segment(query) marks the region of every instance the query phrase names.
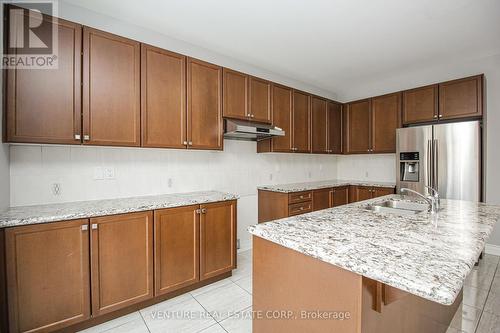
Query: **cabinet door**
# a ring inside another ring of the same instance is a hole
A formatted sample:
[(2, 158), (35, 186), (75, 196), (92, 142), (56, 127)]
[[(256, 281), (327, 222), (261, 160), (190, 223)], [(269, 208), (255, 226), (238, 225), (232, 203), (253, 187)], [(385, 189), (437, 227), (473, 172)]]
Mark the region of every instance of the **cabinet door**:
[[(51, 17), (43, 16), (58, 32), (58, 69), (6, 69), (6, 117), (7, 141), (12, 142), (73, 144), (80, 144), (81, 126), (81, 89), (80, 85), (81, 77), (81, 26), (61, 19), (55, 20)], [(29, 19), (29, 15), (26, 10), (24, 15), (25, 22)], [(14, 20), (11, 17), (11, 25), (15, 24)], [(6, 36), (15, 36), (15, 34), (6, 34)], [(21, 19), (17, 23), (22, 24), (23, 20)]]
[(372, 152), (381, 153), (394, 153), (396, 150), (396, 130), (400, 125), (401, 103), (401, 92), (393, 94), (372, 98)]
[(292, 139), (293, 135), (292, 130), (292, 108), (293, 90), (287, 87), (275, 84), (272, 84), (272, 124), (280, 128), (285, 132), (285, 136), (272, 138), (272, 151), (279, 152), (287, 152), (291, 151), (292, 145)]
[(307, 153), (311, 152), (310, 133), (310, 96), (304, 92), (294, 91), (293, 94), (293, 150), (296, 152), (303, 152)]
[(226, 117), (246, 120), (251, 115), (248, 111), (248, 86), (249, 76), (245, 74), (225, 68), (223, 70), (223, 116)]
[(7, 284), (10, 332), (45, 332), (59, 329), (90, 318), (89, 240), (88, 227), (88, 220), (75, 220), (73, 221), (9, 228), (5, 230), (6, 245)]
[(403, 93), (403, 123), (408, 124), (432, 121), (438, 119), (438, 85), (432, 85), (430, 86), (422, 87), (405, 91)]
[(271, 83), (268, 81), (254, 77), (250, 77), (249, 90), (250, 97), (249, 98), (249, 111), (251, 119), (254, 121), (265, 123), (271, 123)]
[(370, 108), (370, 99), (356, 102), (349, 103), (347, 107), (347, 153), (366, 153), (370, 152), (371, 143)]
[(324, 189), (313, 190), (313, 199), (312, 201), (313, 205), (313, 211), (315, 211), (329, 208), (330, 206), (330, 193), (332, 189), (328, 188)]
[(482, 115), (482, 106), (483, 94), (482, 90), (483, 76), (481, 75), (468, 78), (461, 79), (443, 83), (439, 85), (439, 119), (450, 119), (468, 117), (476, 117)]
[(198, 205), (184, 207), (158, 210), (154, 212), (155, 275), (155, 296), (165, 294), (170, 292), (190, 285), (199, 281), (199, 222)]
[(328, 137), (328, 149), (329, 153), (338, 154), (342, 154), (342, 105), (338, 103), (328, 101), (327, 105), (327, 109)]
[(334, 188), (331, 193), (330, 207), (335, 207), (347, 204), (349, 203), (349, 193), (347, 185), (346, 187), (342, 187)]
[(140, 43), (135, 41), (90, 28), (84, 26), (83, 41), (83, 123), (84, 143), (94, 145), (134, 146), (140, 146)]
[(113, 311), (153, 297), (153, 225), (152, 212), (142, 212), (94, 218), (90, 220), (92, 229), (91, 240), (92, 305), (92, 315), (99, 315)]
[(200, 217), (200, 281), (229, 271), (236, 267), (236, 201), (223, 202), (201, 205), (202, 213)]
[(373, 187), (373, 198), (387, 195), (394, 194), (394, 188), (377, 187)]
[(186, 109), (185, 105), (186, 95), (185, 81), (186, 57), (178, 54), (147, 45), (141, 44), (141, 104), (142, 126), (142, 146), (147, 147), (180, 148), (186, 148)]
[(327, 108), (327, 104), (326, 100), (313, 96), (311, 99), (311, 107), (312, 129), (311, 135), (312, 137), (312, 153), (328, 153), (327, 126), (328, 128)]
[(188, 138), (189, 144), (189, 148), (199, 149), (222, 150), (223, 146), (222, 97), (222, 68), (218, 66), (188, 57), (187, 82)]
[(350, 189), (349, 202), (356, 202), (370, 199), (373, 197), (372, 194), (372, 187), (364, 186), (351, 186)]

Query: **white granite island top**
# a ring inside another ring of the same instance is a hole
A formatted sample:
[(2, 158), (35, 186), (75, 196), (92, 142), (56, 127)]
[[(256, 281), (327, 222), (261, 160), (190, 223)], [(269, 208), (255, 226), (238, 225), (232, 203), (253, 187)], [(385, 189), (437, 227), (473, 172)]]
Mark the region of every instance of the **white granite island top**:
[(398, 195), (391, 195), (342, 206), (250, 226), (249, 233), (320, 260), (432, 301), (447, 305), (452, 305), (463, 286), (465, 280), (482, 251), (494, 225), (500, 216), (500, 206), (453, 200), (441, 200), (442, 211), (433, 216), (427, 212), (411, 215), (401, 215), (378, 213), (364, 209), (368, 204), (390, 199), (397, 200), (402, 198)]
[(258, 186), (258, 190), (264, 190), (274, 192), (289, 193), (305, 191), (326, 188), (345, 186), (351, 185), (362, 186), (390, 187), (394, 187), (397, 185), (393, 182), (383, 182), (351, 180), (328, 180), (324, 181), (305, 182), (297, 183), (282, 184), (272, 185), (266, 185)]
[(233, 194), (215, 191), (205, 191), (203, 192), (196, 192), (147, 196), (113, 199), (72, 202), (55, 204), (12, 207), (6, 210), (0, 212), (0, 228), (43, 223), (111, 215), (176, 207), (238, 199), (238, 196)]

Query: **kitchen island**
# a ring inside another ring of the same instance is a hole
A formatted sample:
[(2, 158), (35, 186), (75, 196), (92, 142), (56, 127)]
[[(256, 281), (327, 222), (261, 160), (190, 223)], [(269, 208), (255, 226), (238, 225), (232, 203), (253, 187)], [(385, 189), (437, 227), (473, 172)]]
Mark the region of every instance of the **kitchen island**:
[(252, 226), (248, 229), (254, 235), (253, 260), (253, 309), (257, 314), (254, 318), (254, 332), (280, 331), (301, 332), (445, 332), (461, 301), (463, 284), (481, 252), (500, 214), (500, 206), (452, 200), (442, 200), (440, 213), (433, 215), (427, 212), (401, 215), (375, 212), (366, 208), (370, 205), (389, 200), (404, 200), (400, 195), (391, 195)]

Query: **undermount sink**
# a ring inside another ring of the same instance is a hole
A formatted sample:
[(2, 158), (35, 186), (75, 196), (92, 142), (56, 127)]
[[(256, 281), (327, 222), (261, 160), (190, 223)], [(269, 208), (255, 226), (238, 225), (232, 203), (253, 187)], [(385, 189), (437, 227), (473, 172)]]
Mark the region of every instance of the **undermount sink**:
[(390, 213), (402, 215), (411, 215), (420, 213), (428, 210), (428, 204), (424, 203), (405, 201), (387, 200), (382, 202), (371, 204), (366, 206), (366, 209), (376, 212), (386, 213)]

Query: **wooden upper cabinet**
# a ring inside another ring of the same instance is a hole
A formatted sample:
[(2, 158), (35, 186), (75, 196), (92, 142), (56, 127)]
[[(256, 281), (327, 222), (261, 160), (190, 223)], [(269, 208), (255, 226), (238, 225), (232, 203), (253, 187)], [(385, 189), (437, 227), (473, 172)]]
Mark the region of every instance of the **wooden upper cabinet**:
[(163, 50), (149, 45), (141, 44), (141, 104), (142, 126), (142, 147), (183, 148), (187, 148), (186, 123), (186, 57), (182, 55)]
[(296, 152), (302, 152), (307, 153), (311, 152), (310, 133), (310, 95), (299, 91), (293, 90), (293, 137), (292, 150)]
[(253, 121), (265, 123), (271, 123), (271, 84), (269, 81), (261, 79), (254, 77), (250, 77), (249, 86), (249, 102), (248, 111), (250, 115), (250, 119)]
[(342, 121), (343, 123), (342, 114), (342, 105), (338, 103), (334, 102), (328, 101), (327, 106), (327, 113), (328, 135), (328, 149), (329, 153), (337, 154), (341, 154), (343, 150), (342, 147), (343, 144), (342, 139)]
[(475, 117), (482, 116), (483, 86), (483, 75), (476, 76), (452, 81), (439, 84), (439, 119), (449, 119), (469, 117)]
[(135, 41), (90, 28), (84, 26), (83, 40), (83, 132), (85, 144), (100, 145), (140, 146), (140, 43)]
[(371, 148), (371, 118), (370, 114), (371, 104), (371, 100), (364, 100), (360, 101), (354, 102), (348, 104), (346, 113), (347, 131), (346, 146), (347, 144), (347, 153), (369, 153)]
[(199, 281), (199, 215), (197, 212), (199, 205), (193, 205), (184, 207), (156, 210), (154, 214), (155, 274), (155, 296), (165, 294), (190, 285)]
[(94, 218), (90, 219), (91, 227), (91, 263), (92, 285), (92, 315), (99, 315), (117, 310), (153, 297), (153, 212), (140, 212)]
[[(6, 139), (10, 142), (45, 143), (74, 144), (80, 144), (81, 126), (81, 26), (61, 19), (54, 20), (53, 18), (44, 15), (44, 22), (50, 22), (58, 33), (58, 69), (6, 69)], [(11, 17), (11, 27), (16, 23), (22, 24), (23, 19), (15, 20)], [(24, 11), (24, 22), (29, 19), (28, 11)], [(12, 38), (15, 34), (6, 33), (7, 38)]]
[(396, 129), (400, 127), (401, 103), (401, 93), (396, 93), (372, 98), (372, 152), (379, 153), (389, 153), (396, 152)]
[(403, 115), (402, 119), (404, 124), (408, 124), (424, 122), (429, 122), (438, 119), (438, 85), (432, 85), (409, 90), (403, 92)]
[(188, 58), (187, 69), (187, 114), (188, 124), (187, 128), (188, 138), (188, 148), (200, 149), (223, 150), (223, 145), (222, 99), (222, 67), (218, 66), (192, 58)]
[(223, 70), (223, 116), (225, 117), (245, 120), (249, 118), (248, 105), (249, 75), (225, 68)]
[(272, 151), (279, 152), (290, 152), (292, 147), (292, 106), (293, 90), (287, 87), (275, 84), (272, 84), (272, 121), (273, 125), (279, 127), (285, 132), (285, 136), (272, 138)]
[(76, 220), (72, 221), (9, 228), (5, 230), (7, 285), (10, 332), (46, 332), (56, 330), (90, 318), (89, 240), (88, 220)]
[(311, 135), (312, 139), (312, 153), (328, 153), (328, 139), (327, 135), (328, 131), (327, 101), (324, 99), (313, 96), (311, 98), (311, 107), (312, 129)]
[(236, 201), (226, 201), (201, 205), (200, 226), (200, 280), (204, 280), (217, 275), (230, 271), (236, 267)]

